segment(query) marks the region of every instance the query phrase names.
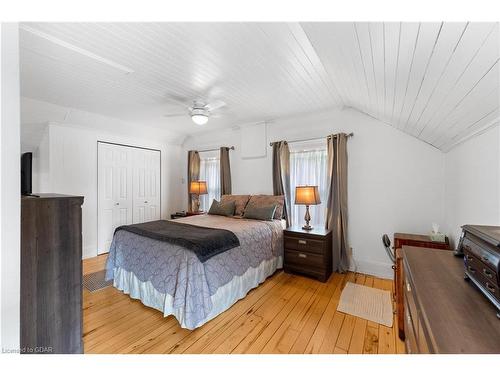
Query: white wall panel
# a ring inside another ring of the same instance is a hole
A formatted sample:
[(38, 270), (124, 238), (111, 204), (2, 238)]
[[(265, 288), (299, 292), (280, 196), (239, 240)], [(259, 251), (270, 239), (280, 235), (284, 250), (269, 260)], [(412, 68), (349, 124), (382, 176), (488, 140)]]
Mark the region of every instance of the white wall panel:
[(0, 254), (0, 265), (1, 289), (0, 336), (2, 351), (6, 352), (19, 350), (20, 340), (20, 225), (21, 221), (20, 214), (20, 122), (19, 52), (18, 23), (1, 23), (0, 30), (1, 69), (0, 73), (1, 101), (0, 156)]
[(488, 131), (459, 145), (445, 155), (446, 174), (445, 182), (446, 216), (447, 230), (455, 246), (461, 231), (461, 226), (465, 224), (494, 225), (500, 225), (500, 131), (498, 125)]

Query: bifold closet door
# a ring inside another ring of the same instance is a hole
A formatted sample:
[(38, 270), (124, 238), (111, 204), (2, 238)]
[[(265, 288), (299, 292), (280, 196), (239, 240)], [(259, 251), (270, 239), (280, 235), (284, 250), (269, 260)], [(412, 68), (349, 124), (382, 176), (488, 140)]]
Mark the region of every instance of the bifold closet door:
[(114, 230), (121, 225), (131, 224), (133, 219), (133, 196), (132, 192), (133, 186), (133, 148), (104, 143), (98, 143), (98, 254), (100, 254), (108, 252), (112, 241)]
[(133, 187), (133, 222), (138, 223), (156, 220), (160, 220), (160, 152), (152, 150), (134, 149)]
[(151, 221), (160, 219), (160, 151), (150, 150), (99, 142), (98, 149), (98, 254), (108, 253), (115, 229), (121, 225)]

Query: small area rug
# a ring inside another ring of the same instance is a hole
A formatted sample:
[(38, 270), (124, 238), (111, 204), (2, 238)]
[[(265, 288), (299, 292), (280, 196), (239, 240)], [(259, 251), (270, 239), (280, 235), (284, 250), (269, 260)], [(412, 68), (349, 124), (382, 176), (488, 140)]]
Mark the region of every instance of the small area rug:
[(348, 282), (344, 288), (341, 295), (337, 310), (341, 312), (359, 317), (390, 327), (393, 325), (393, 311), (390, 291), (382, 290)]

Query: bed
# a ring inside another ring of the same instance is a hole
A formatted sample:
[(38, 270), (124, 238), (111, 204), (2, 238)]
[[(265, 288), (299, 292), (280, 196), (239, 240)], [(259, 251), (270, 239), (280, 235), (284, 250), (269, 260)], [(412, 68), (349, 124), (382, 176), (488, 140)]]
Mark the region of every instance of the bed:
[(283, 262), (283, 220), (266, 221), (213, 215), (198, 215), (175, 220), (175, 222), (189, 224), (201, 227), (223, 229), (234, 233), (239, 241), (239, 245), (214, 256), (202, 262), (194, 252), (179, 244), (170, 243), (122, 230), (115, 232), (106, 266), (106, 279), (113, 279), (114, 287), (136, 299), (140, 299), (144, 305), (160, 310), (166, 316), (173, 315), (183, 328), (194, 329), (212, 319), (227, 309), (280, 268)]

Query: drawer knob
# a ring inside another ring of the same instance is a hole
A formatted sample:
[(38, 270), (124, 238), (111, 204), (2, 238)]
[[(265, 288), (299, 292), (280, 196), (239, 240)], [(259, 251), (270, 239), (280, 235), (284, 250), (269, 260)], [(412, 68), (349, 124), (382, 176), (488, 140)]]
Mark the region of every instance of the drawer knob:
[(484, 275), (491, 279), (493, 278), (493, 274), (488, 270), (484, 268), (483, 267), (483, 271)]
[(468, 270), (473, 274), (477, 273), (476, 272), (476, 271), (473, 267), (469, 266), (468, 265)]
[(482, 259), (483, 261), (488, 262), (489, 262), (489, 258), (487, 256), (483, 256)]
[(406, 284), (406, 288), (408, 292), (411, 292), (411, 287), (409, 283), (407, 282)]
[(492, 285), (487, 282), (486, 283), (486, 287), (491, 293), (495, 293), (495, 289)]
[(472, 261), (473, 259), (471, 256), (467, 255), (467, 260)]
[(302, 253), (300, 253), (297, 255), (301, 258), (307, 258), (307, 255)]
[(305, 240), (298, 240), (299, 245), (300, 244), (304, 244), (303, 245), (307, 244), (307, 241)]

